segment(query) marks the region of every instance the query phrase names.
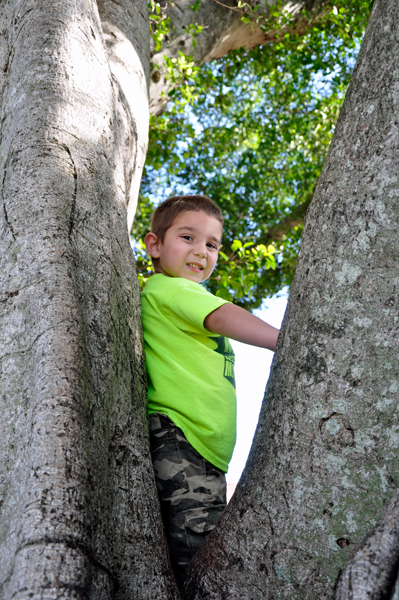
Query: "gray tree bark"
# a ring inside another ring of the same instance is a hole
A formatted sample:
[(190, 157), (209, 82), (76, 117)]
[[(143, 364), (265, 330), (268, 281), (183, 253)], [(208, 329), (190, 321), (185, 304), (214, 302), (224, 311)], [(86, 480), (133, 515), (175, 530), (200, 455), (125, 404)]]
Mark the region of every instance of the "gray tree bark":
[(185, 598), (332, 599), (339, 574), (381, 516), (382, 520), (351, 563), (340, 584), (338, 599), (390, 598), (397, 575), (399, 559), (397, 497), (384, 513), (398, 486), (399, 408), (399, 338), (397, 313), (399, 272), (397, 233), (399, 225), (399, 134), (397, 117), (399, 108), (399, 73), (396, 64), (399, 53), (399, 7), (396, 0), (377, 0), (316, 193), (307, 215), (294, 282), (253, 446), (242, 478), (224, 518), (190, 568)]
[[(1, 91), (2, 107), (0, 165), (2, 187), (0, 219), (0, 327), (1, 349), (0, 388), (2, 415), (0, 426), (0, 485), (1, 503), (0, 562), (1, 598), (93, 598), (177, 598), (177, 593), (167, 558), (148, 449), (145, 381), (141, 338), (139, 293), (126, 225), (127, 207), (131, 199), (131, 183), (146, 150), (134, 103), (143, 110), (148, 68), (148, 23), (145, 1), (126, 0), (101, 6), (105, 33), (94, 0), (11, 0), (1, 5)], [(143, 116), (145, 131), (148, 107)]]
[(366, 598), (372, 598), (376, 600), (390, 599), (397, 600), (399, 591), (398, 569), (399, 557), (399, 492), (397, 491), (380, 520), (365, 541), (345, 568), (339, 580), (336, 593), (335, 600), (362, 600)]

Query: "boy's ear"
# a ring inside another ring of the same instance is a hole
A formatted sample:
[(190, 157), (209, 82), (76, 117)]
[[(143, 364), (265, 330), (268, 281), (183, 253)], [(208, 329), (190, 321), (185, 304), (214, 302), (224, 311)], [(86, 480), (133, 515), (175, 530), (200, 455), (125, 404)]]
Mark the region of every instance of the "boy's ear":
[(151, 232), (146, 235), (144, 240), (147, 253), (153, 258), (159, 258), (160, 255), (159, 250), (159, 240), (157, 236), (153, 233)]

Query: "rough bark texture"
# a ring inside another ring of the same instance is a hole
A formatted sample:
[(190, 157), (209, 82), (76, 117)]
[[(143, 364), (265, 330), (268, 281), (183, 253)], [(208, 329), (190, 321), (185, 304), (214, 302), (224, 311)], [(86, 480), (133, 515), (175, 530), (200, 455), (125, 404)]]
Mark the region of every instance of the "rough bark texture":
[(345, 569), (338, 583), (335, 600), (362, 600), (366, 599), (383, 600), (392, 597), (392, 593), (397, 594), (398, 589), (394, 590), (398, 574), (399, 558), (399, 492), (397, 491), (382, 517)]
[(123, 165), (123, 183), (128, 215), (128, 230), (131, 230), (136, 210), (141, 179), (147, 151), (149, 118), (148, 103), (149, 61), (150, 42), (148, 27), (148, 10), (146, 2), (130, 0), (117, 1), (111, 0), (98, 0), (97, 3), (101, 20), (104, 40), (107, 48), (108, 60), (117, 97), (118, 112), (117, 117), (120, 140), (118, 147)]
[[(192, 0), (177, 0), (172, 3), (161, 1), (160, 5), (166, 8), (166, 13), (171, 20), (170, 30), (161, 50), (152, 54), (151, 62), (152, 70), (150, 89), (150, 113), (159, 114), (165, 109), (168, 91), (173, 87), (168, 79), (164, 61), (165, 57), (173, 58), (179, 56), (179, 51), (192, 57), (198, 65), (223, 56), (232, 50), (237, 49), (243, 46), (249, 49), (258, 45), (275, 41), (277, 37), (291, 31), (305, 32), (311, 23), (319, 17), (329, 5), (330, 9), (333, 4), (330, 0), (284, 0), (280, 3), (275, 0), (261, 0), (255, 3), (247, 2), (252, 5), (256, 4), (260, 6), (255, 14), (264, 17), (263, 28), (254, 22), (247, 24), (241, 21), (242, 16), (249, 16), (243, 10), (238, 8), (236, 0), (201, 0), (198, 10), (194, 12), (189, 8), (194, 4)], [(283, 25), (280, 18), (270, 18), (270, 11), (276, 5), (284, 7), (286, 16), (293, 20), (287, 25)], [(196, 46), (193, 45), (193, 36), (186, 30), (192, 23), (203, 26), (202, 32), (196, 36)], [(302, 12), (303, 8), (308, 12), (306, 17)]]
[[(327, 159), (305, 225), (298, 264), (281, 335), (254, 442), (243, 476), (224, 518), (190, 568), (185, 598), (318, 599), (331, 599), (339, 573), (383, 513), (398, 486), (399, 334), (398, 303), (399, 265), (397, 234), (399, 223), (399, 72), (396, 64), (399, 51), (399, 6), (396, 0), (377, 0)], [(370, 594), (352, 598), (376, 598), (381, 596)]]
[[(0, 164), (1, 192), (0, 223), (0, 398), (1, 402), (0, 445), (0, 597), (5, 599), (46, 598), (77, 598), (86, 599), (177, 598), (177, 592), (169, 568), (148, 452), (146, 398), (139, 311), (139, 294), (126, 225), (126, 204), (130, 199), (131, 155), (139, 154), (136, 131), (129, 121), (131, 102), (125, 101), (127, 72), (133, 67), (145, 74), (145, 54), (130, 48), (148, 28), (145, 1), (125, 2), (107, 16), (108, 37), (114, 35), (122, 45), (110, 48), (111, 73), (96, 3), (91, 0), (11, 0), (1, 5), (0, 63), (2, 104)], [(134, 31), (117, 24), (124, 9), (134, 11)], [(136, 93), (142, 108), (143, 85)], [(119, 72), (114, 63), (126, 59)]]

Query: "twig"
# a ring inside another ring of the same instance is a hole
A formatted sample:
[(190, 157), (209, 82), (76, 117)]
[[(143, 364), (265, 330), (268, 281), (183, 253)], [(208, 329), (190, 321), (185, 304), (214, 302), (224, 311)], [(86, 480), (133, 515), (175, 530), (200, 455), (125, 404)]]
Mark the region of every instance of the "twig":
[(218, 0), (213, 0), (217, 3), (222, 6), (226, 8), (240, 13), (245, 15), (248, 14), (244, 11), (238, 9), (234, 7), (229, 6), (223, 3)]

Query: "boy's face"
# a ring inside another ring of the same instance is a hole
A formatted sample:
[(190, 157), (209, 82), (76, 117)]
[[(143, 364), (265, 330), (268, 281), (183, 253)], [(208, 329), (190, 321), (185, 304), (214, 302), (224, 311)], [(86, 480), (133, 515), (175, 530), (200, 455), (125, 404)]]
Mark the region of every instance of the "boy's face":
[(222, 236), (222, 225), (217, 219), (202, 211), (185, 211), (180, 213), (172, 225), (166, 232), (164, 241), (160, 242), (156, 235), (150, 232), (145, 239), (147, 251), (152, 258), (158, 259), (154, 268), (156, 273), (161, 273), (168, 276), (185, 278), (198, 283), (207, 279), (215, 268)]

